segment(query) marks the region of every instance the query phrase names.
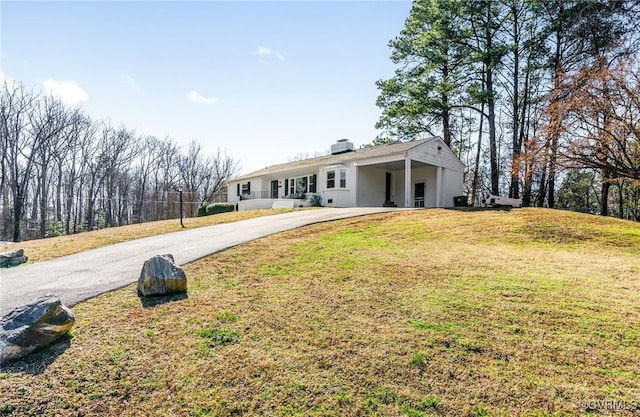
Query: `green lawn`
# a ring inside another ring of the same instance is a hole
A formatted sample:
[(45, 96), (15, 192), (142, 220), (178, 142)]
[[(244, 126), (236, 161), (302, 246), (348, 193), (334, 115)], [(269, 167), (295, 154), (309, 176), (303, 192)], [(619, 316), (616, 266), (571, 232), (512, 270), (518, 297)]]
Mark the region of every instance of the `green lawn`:
[(98, 297), (73, 308), (78, 320), (72, 336), (23, 361), (12, 363), (0, 372), (0, 415), (219, 416), (245, 415), (310, 416), (551, 416), (592, 415), (631, 416), (640, 413), (640, 224), (553, 210), (524, 209), (510, 211), (465, 212), (445, 210), (428, 210), (382, 214), (306, 227), (239, 246), (186, 266), (189, 283), (188, 297), (143, 307), (133, 286)]

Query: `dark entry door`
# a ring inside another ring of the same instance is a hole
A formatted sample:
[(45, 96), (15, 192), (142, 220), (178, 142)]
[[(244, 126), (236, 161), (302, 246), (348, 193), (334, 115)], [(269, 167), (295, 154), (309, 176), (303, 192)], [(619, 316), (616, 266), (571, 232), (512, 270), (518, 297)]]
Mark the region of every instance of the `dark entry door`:
[(414, 194), (414, 207), (425, 207), (425, 182), (415, 183)]
[(386, 172), (385, 179), (385, 201), (390, 203), (391, 199), (391, 193), (392, 175), (390, 172)]
[(271, 181), (271, 198), (278, 198), (278, 182), (277, 180), (275, 181)]

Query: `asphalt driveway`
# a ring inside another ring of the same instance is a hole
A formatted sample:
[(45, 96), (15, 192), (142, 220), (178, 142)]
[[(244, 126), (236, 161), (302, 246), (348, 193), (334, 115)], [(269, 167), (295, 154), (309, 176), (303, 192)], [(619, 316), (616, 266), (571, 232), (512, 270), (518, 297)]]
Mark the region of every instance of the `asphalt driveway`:
[(0, 317), (40, 296), (49, 293), (57, 294), (65, 305), (70, 306), (96, 296), (137, 282), (143, 263), (152, 256), (171, 253), (178, 264), (183, 265), (233, 246), (280, 232), (312, 224), (377, 213), (399, 210), (394, 208), (326, 208), (322, 209), (297, 211), (236, 222), (182, 231), (130, 241), (38, 263), (24, 265), (9, 269), (0, 269)]

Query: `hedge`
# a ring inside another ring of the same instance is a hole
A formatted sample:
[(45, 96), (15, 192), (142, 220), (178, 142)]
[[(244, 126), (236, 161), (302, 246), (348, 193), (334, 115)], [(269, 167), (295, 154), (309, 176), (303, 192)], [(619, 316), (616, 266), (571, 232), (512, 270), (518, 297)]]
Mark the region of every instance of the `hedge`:
[(206, 215), (210, 215), (222, 213), (227, 212), (233, 212), (235, 209), (234, 205), (229, 203), (214, 203), (206, 206)]

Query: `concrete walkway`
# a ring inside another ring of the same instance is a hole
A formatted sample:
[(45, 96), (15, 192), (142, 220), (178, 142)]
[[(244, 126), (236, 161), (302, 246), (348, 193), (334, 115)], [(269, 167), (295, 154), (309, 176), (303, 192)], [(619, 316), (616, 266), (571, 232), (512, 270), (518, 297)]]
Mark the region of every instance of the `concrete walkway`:
[(316, 223), (336, 220), (370, 214), (401, 210), (394, 208), (326, 208), (322, 209), (297, 211), (271, 216), (267, 216), (243, 221), (187, 230), (125, 242), (47, 261), (0, 270), (0, 317), (40, 296), (49, 293), (57, 294), (65, 305), (71, 306), (100, 294), (120, 288), (137, 282), (144, 261), (155, 255), (171, 253), (178, 264), (183, 265), (224, 249), (280, 232)]

